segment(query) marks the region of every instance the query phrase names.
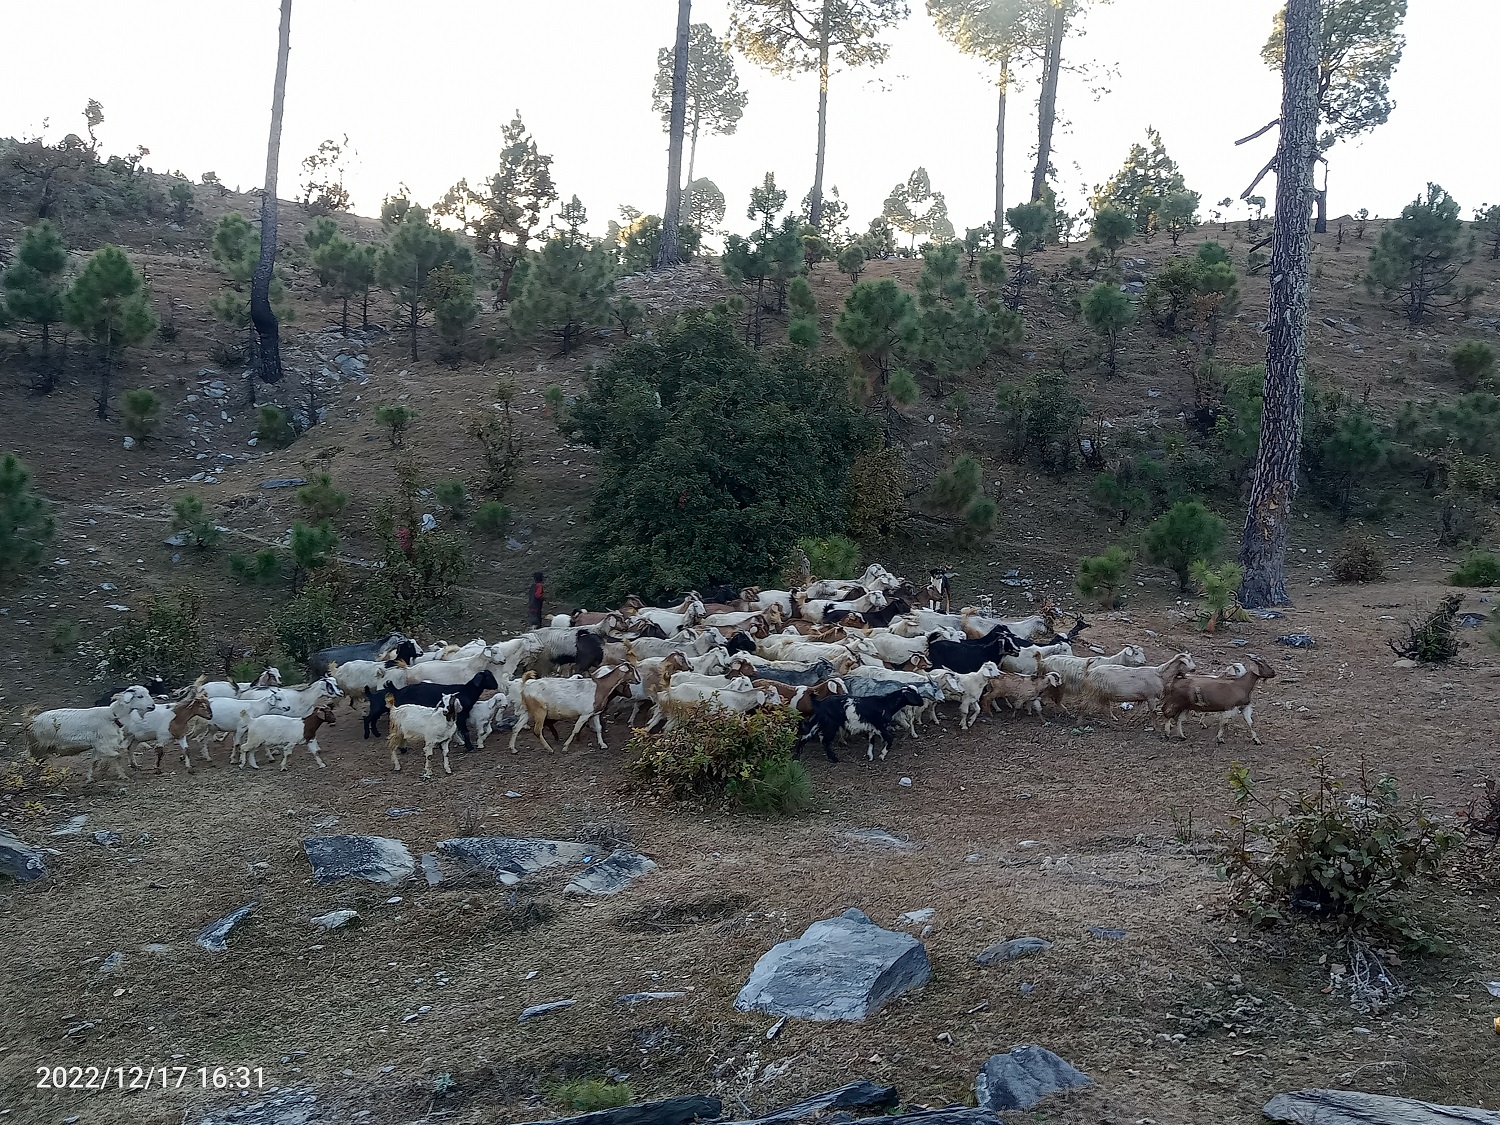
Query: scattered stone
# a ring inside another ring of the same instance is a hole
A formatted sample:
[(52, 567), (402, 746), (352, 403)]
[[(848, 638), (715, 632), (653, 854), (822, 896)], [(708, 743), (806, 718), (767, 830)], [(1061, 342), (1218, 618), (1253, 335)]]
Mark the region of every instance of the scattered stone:
[(305, 478), (273, 478), (260, 482), (259, 487), (263, 489), (282, 489), (300, 487), (306, 483)]
[(1109, 940), (1123, 940), (1127, 935), (1127, 931), (1123, 929), (1103, 927), (1092, 925), (1088, 925), (1087, 930), (1093, 937)]
[(1485, 987), (1489, 994), (1493, 997), (1500, 999), (1500, 981), (1485, 982)]
[(212, 953), (226, 952), (226, 940), (230, 933), (258, 907), (259, 902), (251, 902), (210, 924), (199, 933), (196, 940), (199, 946)]
[(889, 833), (884, 829), (872, 828), (870, 829), (854, 829), (845, 831), (841, 834), (845, 839), (888, 847), (899, 850), (917, 850), (921, 846)]
[(421, 869), (428, 886), (438, 886), (449, 876), (437, 856), (430, 853), (421, 856), (420, 861)]
[(923, 908), (916, 910), (907, 912), (900, 915), (900, 920), (909, 923), (918, 923), (925, 922), (932, 918), (935, 914), (935, 908)]
[(323, 930), (328, 931), (361, 923), (361, 917), (355, 909), (344, 908), (331, 911), (311, 920), (312, 924)]
[(766, 1031), (764, 1036), (767, 1041), (772, 1041), (778, 1036), (785, 1026), (788, 1016), (782, 1016), (771, 1025)]
[(133, 437), (127, 436), (123, 439), (123, 448), (126, 450), (134, 449), (137, 443)]
[(1305, 633), (1291, 633), (1276, 637), (1276, 643), (1290, 647), (1302, 649), (1309, 649), (1315, 647), (1316, 642), (1312, 635)]
[(526, 545), (513, 537), (507, 537), (505, 544), (506, 548), (513, 551), (524, 549)]
[(393, 818), (415, 815), (419, 814), (422, 810), (416, 807), (402, 807), (400, 808), (392, 808), (387, 810), (387, 816)]
[(1143, 281), (1131, 281), (1123, 283), (1120, 287), (1121, 291), (1129, 295), (1136, 296), (1143, 295), (1145, 286)]
[(1007, 962), (1042, 952), (1052, 947), (1052, 942), (1036, 937), (1019, 937), (990, 945), (977, 956), (976, 961), (982, 965)]
[(633, 1006), (639, 1003), (672, 1000), (685, 998), (686, 992), (639, 992), (620, 996), (617, 1000), (617, 1006)]
[(1483, 626), (1487, 620), (1487, 616), (1480, 614), (1471, 612), (1467, 612), (1459, 615), (1456, 620), (1458, 625), (1465, 628), (1478, 628)]
[(851, 909), (836, 918), (814, 922), (799, 938), (778, 944), (760, 958), (734, 1003), (737, 1010), (755, 1010), (817, 1020), (862, 1020), (891, 999), (926, 983), (931, 977), (931, 967), (924, 944), (908, 934), (882, 929), (860, 910)]
[(1352, 1091), (1321, 1089), (1308, 1089), (1275, 1095), (1265, 1105), (1262, 1112), (1269, 1120), (1296, 1125), (1500, 1125), (1500, 1112), (1476, 1108), (1441, 1105), (1409, 1099)]
[(121, 836), (118, 832), (107, 830), (100, 830), (94, 832), (92, 836), (93, 841), (98, 845), (107, 847), (119, 844), (122, 840)]
[(704, 1095), (689, 1095), (591, 1112), (577, 1116), (532, 1123), (530, 1125), (688, 1125), (692, 1122), (719, 1118), (723, 1106), (718, 1098)]
[(913, 783), (910, 777), (903, 776), (899, 780), (898, 784), (902, 787), (911, 787)]
[(1012, 1109), (1029, 1109), (1051, 1094), (1068, 1089), (1091, 1084), (1089, 1076), (1078, 1070), (1054, 1053), (1037, 1045), (1024, 1045), (1012, 1048), (1008, 1053), (991, 1056), (985, 1063), (975, 1080), (976, 1099), (980, 1108), (993, 1110)]
[(302, 842), (317, 882), (324, 884), (351, 877), (389, 886), (401, 883), (414, 873), (415, 862), (408, 848), (401, 841), (385, 837), (350, 835), (307, 837)]
[(526, 876), (547, 868), (564, 864), (587, 862), (594, 850), (590, 845), (568, 841), (492, 836), (446, 839), (437, 843), (437, 853), (469, 866), (491, 871), (502, 884), (513, 885)]
[(1420, 663), (1414, 659), (1402, 657), (1394, 661), (1392, 667), (1405, 670), (1415, 669), (1420, 667)]
[(541, 1015), (568, 1008), (577, 1004), (576, 998), (562, 1001), (551, 1002), (532, 1006), (525, 1009), (520, 1013), (519, 1022), (524, 1023), (531, 1019)]
[(108, 955), (102, 963), (100, 968), (100, 972), (105, 974), (112, 973), (119, 970), (123, 966), (124, 960), (124, 954), (120, 951), (115, 951)]
[(1259, 619), (1266, 620), (1284, 619), (1284, 613), (1274, 610), (1249, 610), (1250, 615)]
[(648, 858), (630, 850), (621, 848), (614, 851), (606, 858), (573, 877), (564, 890), (567, 894), (613, 895), (623, 890), (635, 879), (656, 869), (658, 865)]
[(190, 534), (186, 531), (180, 531), (163, 539), (163, 544), (170, 547), (180, 548), (188, 545), (190, 540)]
[(89, 818), (86, 814), (81, 814), (72, 817), (50, 833), (52, 837), (59, 838), (76, 836), (80, 835)]

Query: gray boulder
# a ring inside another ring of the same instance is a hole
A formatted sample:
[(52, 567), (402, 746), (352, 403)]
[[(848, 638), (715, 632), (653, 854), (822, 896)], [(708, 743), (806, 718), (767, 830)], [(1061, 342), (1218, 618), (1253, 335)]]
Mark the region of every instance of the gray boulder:
[(438, 854), (473, 868), (479, 868), (493, 873), (501, 884), (514, 885), (525, 877), (547, 868), (565, 864), (582, 863), (600, 850), (592, 845), (568, 841), (492, 836), (446, 839), (437, 844)]
[(1309, 1089), (1275, 1095), (1263, 1108), (1264, 1115), (1271, 1120), (1299, 1125), (1500, 1125), (1500, 1111), (1445, 1105), (1360, 1092), (1323, 1089)]
[(0, 827), (0, 874), (21, 881), (30, 881), (44, 877), (48, 873), (43, 853), (4, 829)]
[(197, 1125), (322, 1125), (332, 1120), (318, 1103), (318, 1096), (311, 1088), (269, 1089), (266, 1095), (248, 1103), (242, 1099), (226, 1102), (210, 1110), (198, 1120)]
[(227, 947), (226, 940), (230, 933), (248, 917), (258, 906), (259, 902), (252, 902), (211, 923), (200, 932), (196, 940), (198, 945), (209, 952), (218, 953), (226, 951)]
[(861, 1080), (805, 1099), (741, 1125), (785, 1125), (821, 1114), (831, 1110), (845, 1110), (864, 1109), (889, 1110), (897, 1104), (899, 1098), (897, 1088)]
[(1052, 942), (1036, 937), (1019, 937), (993, 944), (978, 954), (976, 960), (982, 965), (1005, 962), (1036, 954), (1051, 948)]
[(983, 1109), (1029, 1109), (1044, 1098), (1059, 1091), (1091, 1084), (1091, 1079), (1054, 1053), (1036, 1045), (1015, 1046), (1006, 1054), (990, 1056), (974, 1081), (977, 1104)]
[(352, 877), (390, 886), (403, 882), (415, 872), (415, 860), (404, 842), (390, 838), (354, 835), (332, 835), (304, 838), (303, 847), (318, 883), (325, 884)]
[(614, 895), (625, 889), (634, 879), (656, 869), (657, 864), (648, 858), (624, 848), (616, 850), (605, 859), (591, 865), (572, 879), (565, 888), (565, 894)]
[(819, 1020), (861, 1020), (874, 1013), (890, 999), (925, 984), (931, 977), (931, 966), (923, 943), (910, 935), (880, 928), (863, 912), (852, 908), (836, 918), (814, 922), (799, 938), (777, 944), (758, 961), (735, 1003), (736, 1009)]

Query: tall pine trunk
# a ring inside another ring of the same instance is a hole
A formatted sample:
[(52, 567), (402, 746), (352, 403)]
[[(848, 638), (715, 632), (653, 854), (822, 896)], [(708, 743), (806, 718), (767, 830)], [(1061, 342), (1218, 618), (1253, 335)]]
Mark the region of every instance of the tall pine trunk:
[(679, 264), (679, 229), (680, 223), (682, 155), (685, 126), (691, 0), (678, 0), (678, 16), (676, 40), (674, 52), (673, 88), (669, 133), (669, 161), (666, 196), (656, 268), (670, 268)]
[(1060, 71), (1062, 46), (1066, 31), (1071, 0), (1058, 0), (1053, 11), (1047, 46), (1038, 107), (1039, 117), (1039, 141), (1030, 199), (1034, 202), (1041, 198), (1050, 164), (1051, 148), (1056, 112), (1056, 99)]
[(252, 278), (250, 313), (258, 341), (260, 379), (271, 384), (280, 383), (282, 376), (278, 322), (269, 300), (269, 290), (275, 266), (278, 209), (277, 188), (279, 159), (289, 47), (289, 31), (292, 0), (281, 0), (279, 39), (264, 189), (261, 208), (261, 238), (260, 253)]
[(1005, 225), (1004, 212), (1004, 165), (1006, 113), (1009, 76), (1009, 59), (1002, 60), (999, 84), (996, 136), (997, 140), (995, 206), (993, 237), (995, 251), (1002, 251)]
[(690, 222), (692, 214), (691, 208), (696, 152), (700, 126), (700, 111), (695, 107), (694, 118), (688, 140), (688, 166), (686, 178), (683, 189), (683, 195), (680, 214), (683, 222)]
[(819, 81), (820, 87), (817, 126), (817, 141), (814, 178), (809, 201), (809, 224), (821, 234), (824, 169), (826, 153), (827, 107), (830, 61), (829, 3), (825, 0), (822, 6), (819, 28)]
[(1316, 191), (1316, 215), (1314, 223), (1314, 233), (1327, 233), (1327, 217), (1328, 167), (1325, 159), (1323, 163), (1324, 172), (1322, 188)]
[(1291, 0), (1287, 3), (1282, 102), (1270, 284), (1266, 370), (1261, 435), (1238, 561), (1245, 570), (1239, 598), (1246, 607), (1258, 608), (1289, 603), (1285, 574), (1285, 558), (1293, 502), (1296, 495), (1303, 408), (1302, 369), (1305, 359), (1311, 237), (1308, 229), (1315, 195), (1313, 177), (1318, 119), (1318, 53), (1320, 14), (1319, 0)]

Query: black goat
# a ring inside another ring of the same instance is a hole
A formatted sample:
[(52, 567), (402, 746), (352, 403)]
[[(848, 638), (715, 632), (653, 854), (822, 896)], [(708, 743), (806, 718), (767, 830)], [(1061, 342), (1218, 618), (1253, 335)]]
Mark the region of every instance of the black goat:
[(418, 654), (416, 646), (400, 633), (393, 633), (380, 640), (326, 648), (313, 653), (307, 663), (307, 672), (310, 681), (320, 678), (327, 673), (331, 664), (340, 664), (354, 660), (376, 660), (381, 658), (381, 654), (393, 648), (410, 654), (402, 658), (414, 662)]
[(457, 695), (459, 707), (458, 729), (463, 738), (465, 752), (472, 752), (473, 748), (469, 730), (469, 713), (484, 691), (498, 689), (498, 684), (492, 672), (485, 670), (478, 673), (465, 684), (458, 686), (427, 683), (414, 684), (392, 691), (374, 692), (367, 687), (364, 692), (370, 708), (364, 717), (364, 738), (379, 737), (378, 721), (389, 711), (388, 699), (394, 699), (394, 705), (409, 704), (432, 707), (438, 706), (445, 695)]
[(755, 639), (745, 632), (736, 632), (727, 641), (727, 650), (730, 655), (738, 653), (754, 653), (757, 647)]
[(891, 726), (896, 714), (906, 707), (922, 707), (925, 701), (913, 688), (902, 688), (891, 693), (863, 698), (836, 695), (814, 702), (812, 715), (800, 724), (796, 749), (819, 735), (828, 760), (838, 762), (832, 743), (841, 732), (867, 733), (867, 758), (873, 760), (873, 735), (878, 734), (883, 740), (882, 760), (886, 757), (892, 742)]
[(1004, 656), (1017, 654), (1023, 645), (1002, 625), (998, 625), (980, 640), (951, 641), (939, 638), (929, 640), (929, 657), (934, 668), (945, 668), (958, 673), (970, 673), (978, 671), (986, 662), (1000, 663)]
[(169, 695), (171, 688), (159, 677), (154, 677), (136, 684), (120, 686), (102, 695), (95, 701), (94, 706), (99, 707), (109, 706), (115, 695), (126, 690), (132, 686), (144, 686), (151, 696), (158, 697)]
[(555, 656), (552, 661), (556, 664), (574, 663), (576, 673), (587, 676), (603, 664), (603, 640), (595, 634), (581, 629), (576, 632), (574, 653)]

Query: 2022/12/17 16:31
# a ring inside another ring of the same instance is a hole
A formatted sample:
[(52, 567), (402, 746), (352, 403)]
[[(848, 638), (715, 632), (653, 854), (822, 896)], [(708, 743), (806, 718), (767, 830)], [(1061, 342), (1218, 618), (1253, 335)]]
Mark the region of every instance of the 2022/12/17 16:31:
[(238, 1090), (262, 1089), (265, 1085), (264, 1068), (243, 1066), (231, 1067), (201, 1067), (120, 1065), (98, 1066), (57, 1066), (37, 1065), (37, 1089), (66, 1089), (101, 1090), (113, 1087), (124, 1090), (175, 1089), (196, 1086), (201, 1089)]

